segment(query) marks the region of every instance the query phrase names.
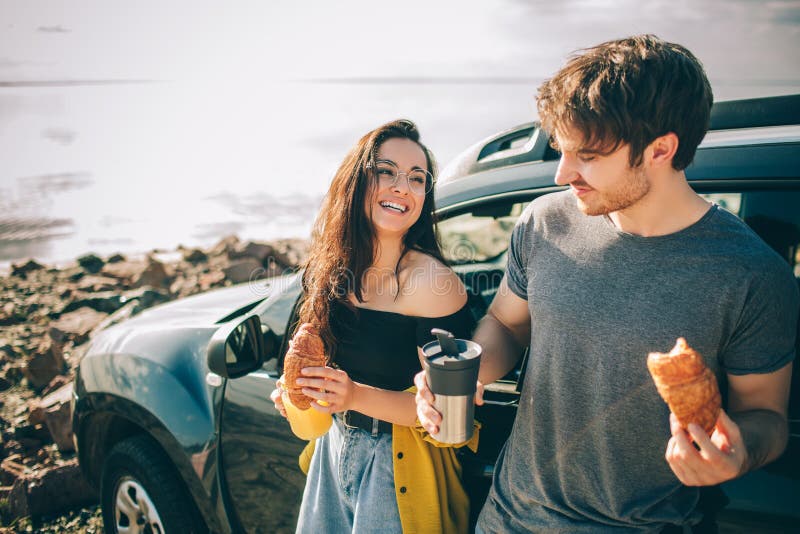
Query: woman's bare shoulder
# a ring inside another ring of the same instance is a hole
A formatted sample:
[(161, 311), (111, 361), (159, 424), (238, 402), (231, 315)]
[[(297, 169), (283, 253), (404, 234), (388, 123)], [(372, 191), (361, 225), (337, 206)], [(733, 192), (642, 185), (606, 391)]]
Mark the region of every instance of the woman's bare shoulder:
[(401, 284), (401, 297), (408, 314), (423, 317), (440, 317), (454, 313), (463, 307), (467, 300), (466, 290), (458, 275), (449, 267), (434, 257), (419, 251), (410, 251), (408, 260), (402, 269)]

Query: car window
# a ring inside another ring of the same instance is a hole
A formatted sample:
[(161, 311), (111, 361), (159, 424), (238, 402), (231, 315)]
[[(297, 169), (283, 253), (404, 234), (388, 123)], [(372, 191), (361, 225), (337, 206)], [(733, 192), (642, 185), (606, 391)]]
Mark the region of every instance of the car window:
[(459, 265), (484, 262), (497, 257), (507, 249), (512, 231), (517, 220), (528, 202), (513, 202), (505, 201), (481, 205), (463, 213), (451, 217), (439, 222), (438, 227), (444, 256), (451, 264)]
[[(267, 326), (274, 332), (278, 339), (278, 345), (282, 351), (285, 346), (284, 339), (290, 318), (292, 315), (293, 309), (301, 293), (301, 285), (298, 277), (288, 281), (281, 287), (276, 290), (276, 293), (269, 298), (265, 308), (260, 312), (259, 316), (263, 324)], [(279, 353), (277, 358), (271, 358), (264, 363), (263, 369), (269, 372), (276, 371), (281, 353)]]
[(715, 203), (724, 209), (738, 216), (739, 214), (741, 203), (742, 193), (732, 192), (726, 193), (703, 193), (699, 195), (707, 200), (707, 201)]
[[(503, 255), (508, 248), (512, 231), (518, 219), (531, 200), (522, 201), (506, 199), (501, 201), (489, 202), (479, 205), (440, 221), (438, 227), (444, 256), (451, 264), (462, 279), (468, 291), (470, 306), (477, 321), (482, 317), (495, 295), (505, 269), (505, 259)], [(499, 394), (503, 395), (518, 392), (518, 383), (522, 371), (524, 358), (508, 374), (494, 383), (486, 385), (487, 395)]]
[(708, 200), (716, 203), (740, 218), (747, 224), (790, 265), (796, 277), (800, 279), (800, 191), (768, 190), (770, 191), (756, 191), (716, 193), (705, 193), (701, 195)]
[(300, 283), (290, 285), (280, 292), (267, 308), (262, 311), (260, 315), (261, 322), (265, 324), (279, 337), (284, 337), (288, 319), (292, 309), (300, 294)]

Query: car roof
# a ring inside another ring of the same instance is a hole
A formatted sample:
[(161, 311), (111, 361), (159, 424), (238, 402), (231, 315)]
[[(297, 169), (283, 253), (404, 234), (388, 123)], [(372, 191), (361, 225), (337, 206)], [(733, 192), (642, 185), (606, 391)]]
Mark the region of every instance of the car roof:
[[(711, 128), (699, 147), (693, 162), (686, 170), (687, 178), (691, 181), (758, 180), (780, 180), (797, 177), (800, 170), (800, 95), (785, 96), (723, 102), (716, 104), (712, 111)], [(560, 155), (549, 146), (549, 136), (535, 123), (526, 123), (488, 138), (468, 148), (443, 170), (436, 184), (436, 204), (440, 210), (448, 211), (471, 201), (524, 195), (536, 191), (558, 190), (553, 181)]]

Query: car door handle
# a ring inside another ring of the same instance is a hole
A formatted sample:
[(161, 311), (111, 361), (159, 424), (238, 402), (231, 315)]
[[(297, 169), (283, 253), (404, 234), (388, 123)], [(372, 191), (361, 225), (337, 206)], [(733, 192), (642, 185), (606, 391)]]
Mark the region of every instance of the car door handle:
[(516, 399), (508, 401), (504, 401), (488, 400), (484, 399), (483, 403), (484, 405), (503, 406), (514, 406), (518, 404), (518, 400)]

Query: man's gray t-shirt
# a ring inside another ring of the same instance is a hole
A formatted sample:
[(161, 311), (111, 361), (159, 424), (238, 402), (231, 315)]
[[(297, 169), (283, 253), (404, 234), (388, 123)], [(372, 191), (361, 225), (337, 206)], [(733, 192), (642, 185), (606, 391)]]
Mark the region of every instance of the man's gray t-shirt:
[(725, 374), (769, 373), (793, 360), (798, 304), (797, 286), (787, 264), (737, 217), (713, 205), (697, 223), (672, 235), (644, 238), (619, 231), (606, 216), (587, 216), (580, 212), (570, 191), (540, 197), (528, 207), (513, 231), (506, 276), (511, 291), (528, 302), (531, 318), (530, 355), (513, 431), (498, 460), (492, 488), (478, 524), (486, 532), (562, 532), (657, 531), (666, 524), (697, 523), (698, 489), (681, 485), (664, 458), (669, 437), (669, 408), (659, 396), (645, 364), (649, 351), (668, 352), (680, 336), (701, 353), (724, 387)]

